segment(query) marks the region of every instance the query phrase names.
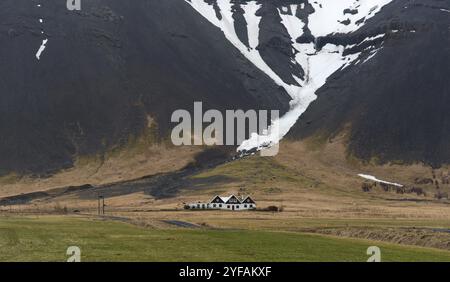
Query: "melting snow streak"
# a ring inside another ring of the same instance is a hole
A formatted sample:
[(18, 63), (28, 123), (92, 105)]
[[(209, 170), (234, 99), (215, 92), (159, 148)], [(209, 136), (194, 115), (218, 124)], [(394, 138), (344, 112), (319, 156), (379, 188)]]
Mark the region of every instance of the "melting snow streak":
[[(43, 38), (41, 45), (38, 50), (35, 56), (37, 60), (40, 60), (40, 58), (42, 54), (46, 48), (46, 43), (47, 45), (48, 40), (46, 37), (44, 40)], [(44, 22), (45, 21), (41, 18), (39, 18), (39, 23), (42, 25)], [(42, 7), (41, 4), (37, 4), (36, 7), (40, 8)], [(44, 32), (41, 28), (41, 34), (44, 34)]]
[(373, 176), (364, 174), (359, 174), (357, 175), (368, 180), (374, 181), (377, 182), (382, 183), (399, 187), (403, 187), (403, 185), (396, 183), (386, 181), (382, 180), (379, 179)]
[[(246, 21), (249, 44), (248, 48), (239, 38), (235, 30), (233, 14), (233, 0), (217, 0), (216, 7), (204, 0), (184, 0), (214, 25), (221, 29), (227, 39), (250, 61), (258, 68), (269, 76), (275, 83), (284, 88), (291, 97), (290, 111), (277, 120), (272, 121), (272, 126), (277, 126), (278, 130), (269, 130), (267, 135), (260, 136), (256, 134), (241, 144), (237, 151), (247, 151), (255, 148), (259, 149), (277, 144), (287, 133), (309, 106), (317, 97), (315, 92), (326, 83), (327, 79), (335, 72), (350, 65), (358, 59), (361, 53), (351, 54), (344, 56), (344, 52), (347, 46), (328, 44), (320, 49), (316, 49), (315, 43), (297, 43), (296, 39), (304, 33), (304, 26), (308, 27), (314, 37), (323, 36), (333, 33), (340, 32), (347, 33), (355, 31), (361, 27), (365, 21), (356, 21), (362, 18), (366, 20), (375, 15), (381, 8), (393, 0), (347, 0), (333, 1), (317, 0), (312, 3), (316, 12), (309, 15), (307, 24), (297, 17), (297, 11), (306, 9), (305, 4), (284, 6), (277, 10), (283, 23), (291, 38), (292, 44), (292, 50), (295, 54), (295, 63), (299, 64), (307, 74), (303, 79), (293, 76), (298, 85), (288, 84), (283, 81), (277, 73), (268, 66), (258, 51), (260, 29), (259, 26), (261, 18), (257, 13), (262, 4), (257, 1), (250, 1), (238, 5), (244, 10), (244, 17)], [(345, 25), (340, 23), (343, 18), (351, 18), (351, 24)], [(353, 11), (350, 15), (345, 13), (346, 9)], [(376, 54), (375, 51), (366, 61)], [(365, 40), (372, 40), (375, 38), (368, 38)], [(220, 13), (220, 18), (215, 13)]]
[(46, 45), (48, 41), (48, 39), (44, 39), (42, 42), (42, 43), (39, 49), (36, 54), (36, 57), (39, 61), (41, 56), (41, 55), (45, 49), (46, 47)]

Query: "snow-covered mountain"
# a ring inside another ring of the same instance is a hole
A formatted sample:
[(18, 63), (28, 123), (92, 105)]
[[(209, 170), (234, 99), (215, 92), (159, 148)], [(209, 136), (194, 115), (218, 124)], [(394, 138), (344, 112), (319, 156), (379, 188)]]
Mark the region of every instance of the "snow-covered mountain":
[[(441, 105), (448, 105), (450, 93), (448, 80), (444, 78), (450, 67), (448, 43), (450, 20), (450, 2), (439, 0), (299, 0), (274, 1), (185, 0), (201, 15), (223, 32), (225, 36), (247, 59), (288, 92), (292, 99), (289, 112), (277, 122), (280, 130), (271, 136), (258, 136), (243, 143), (239, 149), (246, 150), (258, 146), (276, 143), (287, 134), (297, 139), (318, 132), (332, 136), (352, 124), (349, 141), (350, 152), (367, 159), (419, 161), (436, 165), (450, 161), (450, 114)], [(325, 95), (315, 103), (319, 91), (335, 94)], [(359, 89), (347, 90), (356, 85), (363, 85)], [(335, 92), (345, 92), (341, 96)], [(364, 108), (354, 106), (364, 104)], [(381, 95), (386, 98), (377, 100)], [(401, 76), (401, 72), (410, 74)], [(371, 116), (363, 116), (369, 112)]]
[(82, 11), (67, 11), (65, 1), (48, 1), (2, 0), (0, 4), (0, 62), (0, 174), (11, 172), (48, 172), (72, 166), (77, 156), (101, 154), (111, 148), (123, 145), (132, 137), (140, 136), (150, 129), (161, 139), (167, 138), (173, 125), (169, 119), (175, 109), (192, 109), (194, 101), (203, 101), (205, 109), (280, 109), (282, 116), (278, 121), (279, 133), (247, 140), (240, 146), (241, 150), (276, 143), (282, 138), (301, 139), (318, 133), (332, 136), (351, 126), (348, 141), (349, 152), (365, 159), (420, 161), (435, 164), (450, 162), (450, 138), (449, 89), (450, 3), (446, 0), (142, 0), (101, 0), (83, 1)]
[(276, 143), (287, 134), (300, 116), (317, 97), (314, 93), (323, 86), (330, 75), (351, 65), (363, 64), (372, 58), (382, 46), (383, 40), (388, 30), (349, 42), (327, 42), (327, 36), (339, 34), (350, 34), (363, 27), (368, 20), (374, 16), (387, 4), (393, 0), (349, 0), (331, 1), (327, 0), (309, 1), (255, 1), (214, 0), (210, 1), (200, 0), (186, 0), (191, 6), (210, 22), (221, 29), (227, 39), (251, 62), (287, 91), (292, 99), (289, 112), (278, 121), (279, 130), (270, 136), (259, 136), (245, 142), (240, 146), (240, 150), (248, 150), (258, 146)]
[(345, 133), (348, 153), (361, 159), (388, 162), (404, 163), (421, 162), (435, 166), (450, 163), (450, 114), (448, 106), (450, 102), (450, 82), (447, 77), (450, 71), (450, 2), (439, 0), (394, 0), (386, 6), (360, 29), (348, 35), (331, 37), (330, 40), (341, 42), (353, 42), (370, 34), (384, 33), (382, 47), (370, 60), (333, 74), (325, 85), (317, 92), (318, 97), (290, 131), (290, 136), (296, 139), (320, 133), (331, 140), (340, 133)]

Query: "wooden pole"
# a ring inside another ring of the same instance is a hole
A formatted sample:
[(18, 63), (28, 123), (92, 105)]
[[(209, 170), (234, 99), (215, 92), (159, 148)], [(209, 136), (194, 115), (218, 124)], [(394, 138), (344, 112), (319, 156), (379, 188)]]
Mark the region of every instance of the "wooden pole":
[(98, 196), (98, 214), (99, 216), (101, 211), (100, 208), (100, 197), (102, 196)]

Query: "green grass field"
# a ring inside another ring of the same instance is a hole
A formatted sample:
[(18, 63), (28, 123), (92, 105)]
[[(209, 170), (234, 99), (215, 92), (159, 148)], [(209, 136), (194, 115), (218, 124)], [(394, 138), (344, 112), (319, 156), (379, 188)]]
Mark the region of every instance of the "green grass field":
[(28, 217), (14, 218), (0, 217), (0, 261), (67, 261), (66, 249), (73, 245), (80, 247), (82, 261), (244, 261), (355, 261), (363, 262), (367, 260), (366, 250), (371, 244), (381, 248), (382, 261), (450, 261), (450, 252), (415, 247), (401, 246), (370, 241), (338, 238), (289, 232), (276, 232), (262, 231), (191, 229), (147, 229), (120, 222), (91, 220), (71, 217)]

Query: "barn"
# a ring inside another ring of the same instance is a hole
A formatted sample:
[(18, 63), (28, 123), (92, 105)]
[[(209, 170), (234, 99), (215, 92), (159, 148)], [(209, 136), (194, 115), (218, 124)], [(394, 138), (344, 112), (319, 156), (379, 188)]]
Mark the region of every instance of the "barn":
[(256, 204), (254, 200), (250, 196), (242, 197), (238, 197), (234, 195), (232, 195), (225, 197), (217, 196), (213, 197), (211, 201), (207, 202), (202, 202), (190, 203), (185, 205), (185, 209), (200, 210), (226, 210), (239, 211), (252, 210), (256, 209)]

